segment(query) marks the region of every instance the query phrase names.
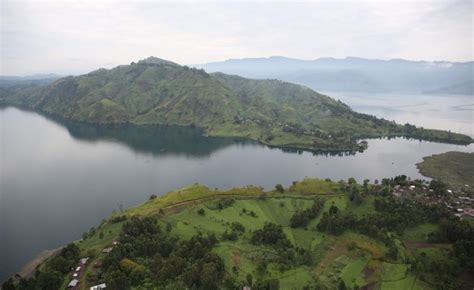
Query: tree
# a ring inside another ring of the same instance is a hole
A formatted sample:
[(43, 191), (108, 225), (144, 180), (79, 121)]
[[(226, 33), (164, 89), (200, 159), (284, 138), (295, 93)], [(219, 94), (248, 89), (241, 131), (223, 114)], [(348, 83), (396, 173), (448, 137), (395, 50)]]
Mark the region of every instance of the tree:
[(58, 271), (64, 274), (68, 273), (69, 272), (69, 268), (70, 266), (68, 262), (63, 256), (59, 255), (59, 256), (53, 258), (48, 265), (53, 270)]
[(60, 272), (52, 270), (47, 270), (39, 273), (37, 280), (37, 287), (40, 289), (59, 289), (63, 281), (63, 276)]
[(338, 290), (346, 290), (347, 288), (344, 281), (341, 279), (338, 286)]
[(281, 184), (277, 184), (275, 187), (276, 190), (281, 193), (284, 193), (284, 188)]
[(338, 207), (333, 203), (329, 209), (329, 215), (334, 215), (338, 213), (339, 211)]
[(120, 290), (126, 290), (130, 289), (130, 285), (127, 277), (124, 273), (117, 269), (118, 270), (114, 270), (106, 275), (106, 280), (107, 288), (111, 289)]
[(252, 287), (253, 283), (253, 277), (249, 272), (246, 276), (247, 285), (250, 287)]
[(2, 284), (1, 289), (4, 290), (14, 290), (16, 289), (14, 283), (12, 279), (11, 278), (9, 279)]
[(202, 216), (205, 215), (205, 210), (202, 208), (200, 208), (197, 212), (198, 214)]

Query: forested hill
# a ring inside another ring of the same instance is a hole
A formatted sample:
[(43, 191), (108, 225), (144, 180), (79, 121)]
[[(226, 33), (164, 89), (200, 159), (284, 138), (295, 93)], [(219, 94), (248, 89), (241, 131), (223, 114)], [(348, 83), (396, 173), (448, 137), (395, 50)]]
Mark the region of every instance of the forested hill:
[(402, 126), (388, 121), (352, 111), (347, 105), (302, 86), (276, 80), (253, 80), (219, 73), (209, 74), (202, 70), (191, 68), (157, 58), (151, 57), (144, 60), (110, 69), (100, 69), (81, 76), (61, 78), (51, 83), (45, 83), (8, 86), (0, 85), (0, 104), (26, 107), (49, 114), (72, 120), (96, 123), (119, 123), (191, 125), (204, 128), (207, 135), (222, 136), (243, 136), (274, 146), (324, 150), (353, 150), (358, 149), (357, 139), (367, 137), (392, 136), (406, 136), (429, 140), (465, 144), (473, 141), (468, 136), (435, 130), (425, 130), (409, 125)]
[[(406, 175), (371, 183), (367, 179), (360, 185), (352, 178), (335, 182), (330, 180), (310, 179), (295, 181), (288, 188), (277, 183), (275, 190), (265, 191), (256, 185), (225, 190), (213, 189), (197, 184), (159, 196), (153, 195), (143, 204), (114, 214), (83, 234), (82, 239), (68, 245), (38, 267), (33, 278), (12, 277), (1, 286), (5, 290), (42, 289), (65, 289), (75, 278), (76, 290), (84, 290), (105, 282), (107, 289), (121, 290), (142, 289), (243, 289), (247, 286), (252, 289), (390, 289), (438, 290), (473, 289), (474, 256), (473, 245), (474, 224), (470, 218), (458, 219), (446, 205), (453, 197), (441, 182), (432, 181), (428, 184), (420, 180), (408, 180)], [(462, 198), (468, 191), (462, 190), (452, 192)]]

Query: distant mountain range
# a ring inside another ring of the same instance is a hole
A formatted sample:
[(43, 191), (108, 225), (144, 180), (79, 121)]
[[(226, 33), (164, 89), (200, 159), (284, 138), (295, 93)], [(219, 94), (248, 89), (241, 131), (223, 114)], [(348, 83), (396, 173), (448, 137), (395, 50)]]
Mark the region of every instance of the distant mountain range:
[(255, 58), (233, 59), (220, 62), (214, 62), (192, 66), (204, 69), (209, 72), (220, 72), (258, 79), (278, 79), (304, 85), (316, 90), (321, 91), (392, 93), (403, 93), (418, 94), (422, 93), (445, 94), (455, 94), (474, 95), (473, 87), (474, 79), (474, 62), (418, 61), (412, 61), (400, 59), (383, 60), (348, 57), (343, 59), (329, 58), (321, 58), (313, 60), (303, 60), (277, 56), (266, 58)]
[(140, 61), (110, 69), (100, 69), (81, 76), (71, 76), (39, 83), (0, 84), (0, 104), (25, 107), (70, 120), (94, 123), (131, 123), (140, 125), (151, 124), (195, 126), (203, 129), (205, 134), (213, 136), (223, 136), (246, 137), (273, 146), (321, 150), (351, 151), (360, 149), (359, 138), (387, 136), (404, 136), (436, 141), (467, 144), (473, 141), (470, 137), (445, 131), (421, 129), (407, 124), (403, 126), (392, 122), (356, 112), (343, 103), (305, 87), (278, 80), (257, 80), (218, 73), (210, 74), (201, 69), (191, 68), (157, 58), (151, 57)]

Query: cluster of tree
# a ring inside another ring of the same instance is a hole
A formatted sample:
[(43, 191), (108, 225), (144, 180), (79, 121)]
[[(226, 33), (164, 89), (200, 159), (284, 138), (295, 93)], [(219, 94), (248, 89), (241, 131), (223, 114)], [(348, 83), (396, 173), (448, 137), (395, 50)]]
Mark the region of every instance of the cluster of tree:
[(448, 187), (444, 182), (437, 180), (434, 179), (430, 181), (430, 189), (432, 189), (434, 194), (437, 195), (443, 196), (446, 195)]
[(429, 234), (428, 239), (430, 242), (439, 243), (447, 243), (445, 242), (453, 243), (452, 255), (457, 258), (462, 267), (466, 267), (472, 271), (474, 270), (474, 224), (468, 220), (461, 220), (455, 217), (452, 217), (447, 219), (443, 219), (439, 224), (438, 230)]
[(285, 190), (284, 189), (283, 185), (279, 184), (278, 183), (275, 187), (276, 191), (281, 192), (279, 193), (284, 193)]
[(284, 233), (281, 225), (273, 224), (275, 223), (266, 222), (262, 229), (255, 230), (252, 234), (251, 239), (252, 244), (261, 244), (270, 245), (282, 248), (292, 248), (293, 246)]
[(217, 204), (217, 208), (221, 210), (226, 208), (232, 206), (235, 201), (233, 198), (222, 198), (221, 200), (220, 198)]
[[(263, 228), (253, 232), (251, 239), (252, 244), (270, 246), (270, 250), (258, 252), (253, 259), (256, 265), (256, 271), (262, 275), (267, 272), (267, 267), (270, 263), (276, 265), (281, 272), (294, 268), (296, 266), (304, 265), (309, 266), (313, 265), (313, 255), (307, 250), (303, 248), (293, 246), (284, 233), (281, 225), (277, 225), (272, 223), (266, 223)], [(275, 289), (273, 288), (257, 288), (258, 289)]]
[(422, 223), (427, 222), (435, 223), (449, 216), (449, 212), (444, 207), (437, 205), (428, 205), (413, 201), (402, 201), (391, 196), (375, 198), (374, 205), (377, 213), (366, 215), (359, 217), (351, 213), (345, 213), (341, 212), (333, 205), (328, 212), (323, 214), (320, 222), (317, 227), (318, 230), (336, 235), (340, 234), (347, 229), (352, 229), (376, 238), (386, 239), (386, 232), (395, 232), (401, 235), (406, 228)]
[(321, 198), (316, 198), (314, 201), (313, 205), (311, 207), (304, 210), (297, 211), (297, 212), (293, 214), (291, 218), (289, 223), (292, 228), (302, 227), (306, 227), (311, 220), (317, 217), (320, 213), (324, 206), (325, 200)]
[(474, 272), (474, 225), (471, 221), (465, 220), (461, 220), (455, 217), (451, 217), (441, 220), (437, 231), (429, 234), (428, 241), (435, 243), (451, 243), (452, 247), (448, 254), (440, 257), (431, 255), (427, 255), (423, 252), (417, 256), (412, 265), (420, 275), (421, 280), (434, 282), (438, 289), (468, 289), (469, 286), (465, 280), (459, 278), (464, 273), (466, 274)]
[(226, 230), (225, 231), (222, 235), (222, 240), (229, 240), (233, 241), (237, 240), (239, 235), (245, 232), (245, 228), (241, 223), (237, 222), (233, 222), (230, 227), (230, 231)]
[(125, 215), (118, 215), (120, 216), (116, 216), (110, 219), (111, 222), (114, 223), (118, 223), (126, 220), (127, 218), (127, 216)]
[(34, 277), (27, 279), (25, 279), (19, 276), (10, 279), (3, 283), (1, 289), (6, 290), (26, 290), (37, 289), (41, 290), (52, 289), (59, 289), (64, 279), (64, 274), (68, 273), (75, 264), (78, 263), (80, 256), (80, 249), (74, 244), (69, 244), (60, 251), (59, 254), (50, 259), (41, 269), (36, 271)]
[(240, 215), (245, 214), (252, 217), (256, 218), (258, 217), (256, 213), (255, 212), (251, 210), (252, 211), (249, 211), (245, 208), (243, 208), (240, 214)]
[(224, 264), (221, 258), (210, 251), (218, 241), (214, 235), (205, 235), (199, 234), (194, 236), (189, 240), (181, 240), (171, 235), (169, 231), (162, 231), (155, 218), (145, 218), (141, 219), (134, 217), (125, 223), (119, 238), (119, 243), (103, 261), (103, 267), (108, 287), (119, 290), (146, 284), (161, 287), (170, 287), (174, 289), (219, 289), (223, 282), (225, 273)]

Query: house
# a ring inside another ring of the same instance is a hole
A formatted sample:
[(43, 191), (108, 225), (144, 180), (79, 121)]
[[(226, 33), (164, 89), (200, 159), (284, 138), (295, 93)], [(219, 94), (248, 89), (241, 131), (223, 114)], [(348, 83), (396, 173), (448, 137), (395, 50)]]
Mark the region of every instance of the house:
[(113, 248), (114, 247), (107, 247), (109, 248), (104, 248), (102, 251), (102, 252), (107, 254), (111, 252)]
[(79, 281), (78, 279), (75, 279), (71, 280), (67, 287), (70, 288), (74, 288), (78, 285)]
[(82, 258), (80, 259), (80, 263), (83, 265), (85, 265), (89, 259), (89, 257), (85, 257), (87, 258)]
[(468, 209), (465, 211), (464, 212), (465, 215), (472, 217), (474, 217), (474, 209), (470, 208), (471, 209)]
[(90, 290), (101, 290), (106, 288), (106, 283), (104, 283), (90, 287)]
[(79, 272), (81, 270), (81, 266), (78, 266), (75, 270), (75, 272)]
[(73, 273), (72, 277), (73, 275), (73, 278), (77, 278), (78, 277), (78, 273)]

